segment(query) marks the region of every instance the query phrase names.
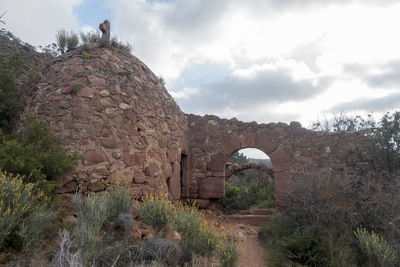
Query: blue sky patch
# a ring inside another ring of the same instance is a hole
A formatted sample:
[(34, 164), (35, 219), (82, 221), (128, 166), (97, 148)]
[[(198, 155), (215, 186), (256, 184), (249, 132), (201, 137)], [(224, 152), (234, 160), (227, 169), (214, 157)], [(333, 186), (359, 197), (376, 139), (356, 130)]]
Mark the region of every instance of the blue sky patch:
[(75, 8), (76, 13), (80, 22), (82, 26), (84, 25), (88, 25), (96, 29), (98, 28), (98, 25), (106, 19), (112, 21), (112, 16), (111, 12), (108, 8), (107, 9), (103, 0), (85, 0), (83, 3)]

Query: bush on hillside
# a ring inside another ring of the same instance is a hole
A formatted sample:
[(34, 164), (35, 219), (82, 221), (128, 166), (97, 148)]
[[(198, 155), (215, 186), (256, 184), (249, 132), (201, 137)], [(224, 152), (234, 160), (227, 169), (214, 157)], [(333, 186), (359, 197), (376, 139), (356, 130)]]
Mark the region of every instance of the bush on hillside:
[(366, 255), (374, 257), (377, 260), (373, 263), (371, 263), (376, 265), (376, 261), (382, 266), (395, 266), (398, 256), (396, 251), (389, 245), (385, 239), (379, 235), (373, 232), (369, 233), (365, 228), (358, 228), (355, 232), (359, 246)]
[(172, 210), (171, 203), (164, 197), (156, 197), (151, 195), (143, 199), (143, 204), (140, 208), (140, 214), (142, 219), (144, 223), (151, 225), (154, 231), (156, 236), (159, 237), (162, 231), (165, 233), (167, 224), (171, 222), (172, 216)]
[[(48, 207), (48, 199), (41, 190), (37, 189), (36, 185), (32, 183), (24, 183), (24, 177), (10, 173), (0, 171), (0, 251), (11, 246), (18, 249), (22, 249), (29, 251), (34, 248), (38, 248), (41, 242), (43, 241), (50, 222), (56, 218), (57, 213)], [(18, 247), (17, 241), (21, 242), (22, 246)]]
[(272, 264), (280, 262), (307, 264), (312, 266), (329, 265), (341, 266), (339, 265), (363, 264), (368, 260), (358, 253), (354, 232), (359, 227), (364, 227), (372, 230), (391, 240), (394, 247), (399, 248), (398, 241), (393, 240), (395, 229), (390, 226), (394, 218), (400, 215), (400, 197), (398, 193), (398, 181), (375, 175), (369, 177), (355, 178), (336, 173), (320, 173), (306, 179), (299, 179), (293, 185), (294, 190), (290, 194), (292, 198), (292, 204), (269, 224), (260, 235), (270, 250), (269, 259)]
[(54, 180), (67, 172), (72, 170), (77, 159), (77, 155), (69, 155), (67, 150), (61, 146), (61, 141), (54, 136), (51, 131), (43, 122), (28, 115), (26, 118), (27, 124), (24, 130), (19, 134), (15, 136), (2, 134), (0, 132), (0, 169), (6, 170), (10, 172), (17, 173), (25, 176), (27, 180), (34, 182), (49, 180)]
[[(74, 196), (73, 203), (78, 212), (78, 220), (73, 231), (73, 237), (68, 254), (63, 246), (69, 242), (65, 241), (65, 233), (61, 237), (59, 249), (57, 253), (63, 258), (69, 258), (75, 255), (79, 252), (79, 256), (83, 262), (98, 262), (96, 261), (111, 262), (118, 261), (118, 255), (125, 253), (130, 241), (132, 235), (133, 219), (132, 215), (128, 213), (132, 205), (126, 201), (132, 199), (132, 195), (128, 190), (121, 188), (115, 188), (103, 195), (90, 195), (84, 200), (79, 193)], [(119, 239), (121, 236), (118, 231), (123, 230), (123, 238)]]
[[(58, 51), (62, 54), (67, 50), (75, 49), (79, 44), (80, 41), (83, 46), (83, 50), (87, 53), (90, 49), (90, 44), (100, 44), (102, 39), (101, 38), (101, 34), (98, 32), (80, 32), (79, 35), (71, 31), (70, 33), (62, 29), (57, 32), (56, 37), (56, 42), (58, 47)], [(132, 50), (132, 45), (119, 40), (114, 36), (110, 41), (112, 47), (118, 48), (130, 53)]]
[(275, 203), (274, 198), (274, 186), (273, 182), (269, 182), (247, 186), (240, 183), (235, 183), (227, 181), (225, 184), (225, 197), (223, 198), (221, 203), (223, 208), (224, 213), (229, 214), (242, 210), (247, 210), (251, 205), (257, 204), (263, 208), (270, 208), (274, 207)]
[(22, 104), (20, 100), (20, 91), (18, 85), (19, 82), (17, 78), (22, 75), (24, 71), (26, 58), (20, 53), (14, 53), (7, 56), (1, 56), (0, 59), (0, 103), (0, 130), (3, 130), (5, 132), (9, 132), (12, 127), (12, 121), (17, 114)]
[(391, 114), (387, 112), (377, 123), (370, 114), (366, 119), (360, 116), (349, 117), (342, 114), (330, 120), (326, 120), (323, 122), (317, 122), (312, 125), (314, 130), (331, 131), (336, 132), (340, 131), (353, 132), (357, 132), (369, 138), (366, 142), (358, 143), (354, 144), (355, 148), (349, 152), (365, 161), (365, 152), (367, 152), (371, 165), (377, 170), (386, 172), (392, 175), (396, 176), (400, 170), (400, 112), (397, 111)]

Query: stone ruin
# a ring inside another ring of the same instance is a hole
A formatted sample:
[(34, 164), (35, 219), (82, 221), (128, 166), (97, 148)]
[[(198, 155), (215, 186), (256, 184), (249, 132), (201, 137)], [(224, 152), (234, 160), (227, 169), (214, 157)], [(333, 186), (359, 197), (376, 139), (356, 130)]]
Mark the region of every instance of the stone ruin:
[(104, 48), (92, 48), (89, 58), (83, 58), (80, 49), (69, 51), (54, 60), (43, 72), (43, 78), (36, 86), (36, 93), (27, 108), (46, 121), (57, 136), (63, 139), (64, 145), (82, 156), (75, 170), (64, 177), (62, 191), (66, 199), (70, 199), (76, 190), (98, 192), (102, 192), (109, 186), (118, 184), (129, 188), (138, 198), (150, 193), (159, 194), (168, 194), (172, 200), (196, 200), (200, 206), (206, 207), (214, 200), (222, 198), (225, 192), (225, 165), (229, 156), (239, 149), (251, 147), (260, 149), (269, 156), (273, 165), (277, 206), (287, 206), (290, 189), (290, 180), (302, 177), (315, 170), (340, 170), (352, 174), (356, 173), (363, 165), (355, 161), (347, 152), (357, 134), (316, 132), (303, 128), (299, 122), (259, 124), (255, 122), (246, 123), (233, 119), (222, 119), (212, 115), (200, 116), (183, 113), (159, 80), (144, 63), (131, 54), (109, 46), (110, 23), (106, 20), (99, 26), (103, 33)]

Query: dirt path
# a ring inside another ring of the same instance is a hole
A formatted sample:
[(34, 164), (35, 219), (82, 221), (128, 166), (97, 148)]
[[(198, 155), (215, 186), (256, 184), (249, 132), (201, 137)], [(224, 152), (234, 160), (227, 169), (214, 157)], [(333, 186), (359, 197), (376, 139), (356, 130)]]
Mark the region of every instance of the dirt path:
[(260, 245), (257, 238), (259, 230), (261, 229), (262, 225), (251, 225), (244, 223), (237, 223), (225, 220), (218, 216), (216, 216), (214, 212), (208, 211), (207, 217), (217, 222), (225, 228), (236, 233), (238, 237), (238, 245), (242, 253), (239, 259), (238, 267), (263, 267), (267, 266), (264, 260), (266, 254), (266, 250)]
[(241, 230), (237, 233), (243, 233), (243, 236), (239, 238), (238, 243), (242, 251), (242, 255), (240, 256), (238, 266), (241, 267), (260, 267), (267, 266), (264, 260), (266, 253), (265, 249), (261, 247), (257, 239), (257, 235), (258, 233), (259, 227), (241, 226), (241, 228), (246, 228)]

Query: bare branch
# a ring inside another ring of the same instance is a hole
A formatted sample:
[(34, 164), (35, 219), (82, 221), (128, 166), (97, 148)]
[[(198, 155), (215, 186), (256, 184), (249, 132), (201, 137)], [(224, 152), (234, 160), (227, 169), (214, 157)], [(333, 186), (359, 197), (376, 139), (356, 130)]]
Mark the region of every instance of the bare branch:
[(1, 23), (5, 24), (5, 21), (1, 20), (1, 18), (8, 12), (6, 11), (0, 15), (0, 24)]

